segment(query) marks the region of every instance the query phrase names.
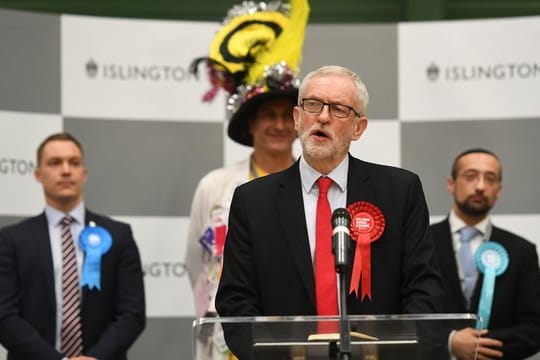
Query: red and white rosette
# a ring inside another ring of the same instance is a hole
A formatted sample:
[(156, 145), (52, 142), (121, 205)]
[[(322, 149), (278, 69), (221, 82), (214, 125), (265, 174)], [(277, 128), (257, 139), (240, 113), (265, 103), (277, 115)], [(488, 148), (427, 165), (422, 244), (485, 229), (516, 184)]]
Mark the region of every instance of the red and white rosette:
[(373, 204), (365, 201), (359, 201), (349, 205), (347, 208), (351, 218), (350, 230), (352, 239), (356, 241), (356, 245), (349, 292), (350, 294), (354, 292), (358, 298), (358, 287), (361, 281), (362, 286), (361, 293), (361, 301), (366, 296), (372, 301), (371, 286), (371, 243), (379, 239), (384, 231), (385, 225), (385, 219), (381, 210)]

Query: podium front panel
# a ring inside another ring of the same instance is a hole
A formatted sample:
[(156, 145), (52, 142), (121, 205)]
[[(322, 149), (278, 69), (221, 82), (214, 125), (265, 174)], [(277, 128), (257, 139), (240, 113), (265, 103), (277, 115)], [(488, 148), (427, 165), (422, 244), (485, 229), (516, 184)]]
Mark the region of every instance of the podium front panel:
[(451, 330), (477, 326), (478, 315), (470, 314), (415, 314), (411, 315), (352, 315), (342, 320), (338, 317), (325, 316), (269, 317), (207, 318), (196, 319), (193, 324), (193, 359), (200, 360), (230, 359), (231, 350), (240, 360), (256, 359), (261, 360), (306, 360), (341, 359), (340, 326), (346, 325), (350, 332), (350, 350), (349, 359), (367, 360), (408, 359), (449, 359), (448, 338)]

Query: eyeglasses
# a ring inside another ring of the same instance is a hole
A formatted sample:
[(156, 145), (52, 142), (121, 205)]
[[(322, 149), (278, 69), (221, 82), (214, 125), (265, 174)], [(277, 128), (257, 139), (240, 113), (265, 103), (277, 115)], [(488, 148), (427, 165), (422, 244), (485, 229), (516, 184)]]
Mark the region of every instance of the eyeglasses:
[(304, 98), (300, 105), (303, 110), (309, 113), (320, 113), (325, 105), (328, 105), (329, 113), (333, 116), (339, 118), (346, 118), (350, 116), (351, 110), (356, 116), (361, 117), (361, 115), (355, 110), (351, 106), (335, 103), (326, 103), (318, 99)]
[(491, 173), (469, 172), (465, 172), (463, 173), (458, 175), (458, 176), (463, 178), (466, 182), (471, 183), (475, 183), (475, 184), (482, 179), (484, 183), (490, 186), (492, 186), (499, 183), (500, 181), (500, 177), (496, 174)]

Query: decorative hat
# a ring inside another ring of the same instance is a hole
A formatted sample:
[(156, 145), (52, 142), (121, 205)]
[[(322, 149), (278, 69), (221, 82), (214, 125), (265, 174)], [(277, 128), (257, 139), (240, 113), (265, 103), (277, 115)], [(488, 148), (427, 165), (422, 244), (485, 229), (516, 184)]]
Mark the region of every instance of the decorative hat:
[(210, 56), (196, 59), (192, 62), (190, 70), (193, 74), (197, 75), (200, 62), (205, 62), (212, 87), (203, 97), (203, 101), (212, 101), (220, 88), (227, 92), (227, 115), (229, 119), (228, 134), (231, 139), (243, 145), (253, 146), (253, 140), (249, 130), (249, 123), (261, 102), (272, 98), (287, 97), (296, 103), (300, 81), (297, 77), (309, 11), (308, 0), (291, 0), (287, 2), (283, 1), (260, 2), (246, 1), (232, 7), (224, 20), (211, 45)]

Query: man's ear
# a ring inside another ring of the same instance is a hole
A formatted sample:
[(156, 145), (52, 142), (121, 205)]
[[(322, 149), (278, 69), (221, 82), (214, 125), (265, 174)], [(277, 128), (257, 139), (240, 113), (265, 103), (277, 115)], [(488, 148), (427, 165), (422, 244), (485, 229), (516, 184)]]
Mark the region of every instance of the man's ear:
[(353, 126), (354, 126), (353, 134), (352, 135), (352, 139), (353, 141), (358, 140), (366, 129), (368, 124), (368, 120), (366, 116), (361, 116), (360, 118), (356, 120)]
[(293, 112), (294, 126), (296, 131), (298, 132), (299, 128), (299, 122), (300, 112), (301, 110), (299, 106), (294, 106), (293, 108)]
[(454, 194), (455, 188), (455, 181), (450, 175), (447, 179), (447, 189), (450, 194)]
[(34, 177), (40, 184), (41, 182), (41, 174), (39, 166), (35, 168), (34, 173)]

